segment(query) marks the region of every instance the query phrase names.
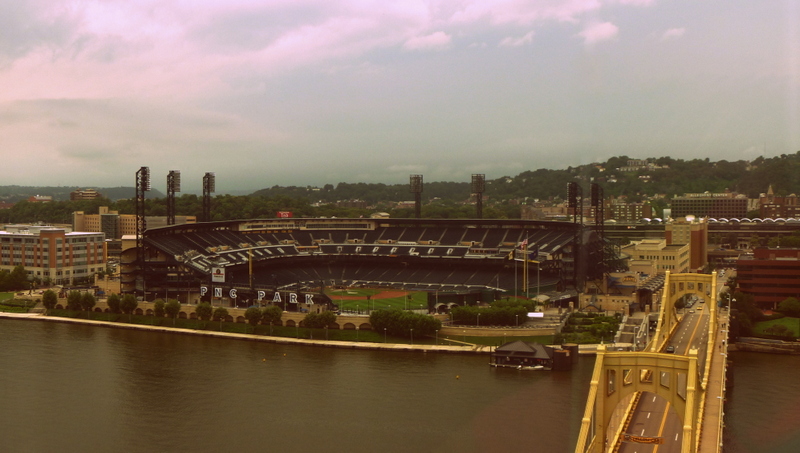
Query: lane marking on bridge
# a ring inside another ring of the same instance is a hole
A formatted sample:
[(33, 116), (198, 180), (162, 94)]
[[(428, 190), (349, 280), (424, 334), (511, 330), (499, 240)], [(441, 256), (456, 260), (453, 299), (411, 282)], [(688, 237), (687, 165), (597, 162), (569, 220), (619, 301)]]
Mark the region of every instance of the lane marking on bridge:
[(693, 328), (692, 334), (690, 338), (690, 341), (687, 343), (685, 351), (682, 354), (687, 356), (689, 349), (691, 349), (692, 343), (693, 340), (696, 335), (697, 331), (701, 324), (700, 322), (697, 322), (694, 329)]
[[(663, 436), (663, 432), (668, 415), (669, 414), (670, 404), (669, 405), (668, 401), (664, 407), (664, 414), (662, 418), (661, 422), (657, 435), (657, 437), (661, 438)], [(652, 453), (657, 453), (659, 446), (658, 444), (654, 446)]]

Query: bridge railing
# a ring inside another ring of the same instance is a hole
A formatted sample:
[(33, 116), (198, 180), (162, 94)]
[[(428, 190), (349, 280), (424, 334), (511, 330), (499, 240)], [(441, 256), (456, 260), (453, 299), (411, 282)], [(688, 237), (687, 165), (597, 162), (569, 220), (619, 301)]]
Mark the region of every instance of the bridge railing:
[[(584, 453), (590, 451), (594, 451), (596, 446), (595, 443), (598, 442), (598, 433), (594, 432), (594, 415), (598, 393), (602, 376), (602, 363), (606, 348), (605, 346), (601, 345), (597, 349), (597, 353), (595, 365), (590, 383), (589, 393), (587, 397), (587, 405), (581, 423), (581, 427), (575, 451), (577, 453)], [(599, 433), (601, 438), (604, 438), (605, 433)]]

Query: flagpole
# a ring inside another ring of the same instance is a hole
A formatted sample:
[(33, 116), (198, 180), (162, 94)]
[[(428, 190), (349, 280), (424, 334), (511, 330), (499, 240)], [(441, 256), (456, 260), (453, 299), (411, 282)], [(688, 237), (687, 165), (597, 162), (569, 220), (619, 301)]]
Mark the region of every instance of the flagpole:
[(524, 274), (523, 279), (523, 285), (525, 289), (525, 295), (526, 299), (529, 298), (528, 266), (527, 245), (527, 238), (523, 243), (523, 270)]
[(512, 251), (514, 263), (514, 294), (515, 300), (518, 296), (518, 275), (517, 268), (516, 251), (516, 245)]

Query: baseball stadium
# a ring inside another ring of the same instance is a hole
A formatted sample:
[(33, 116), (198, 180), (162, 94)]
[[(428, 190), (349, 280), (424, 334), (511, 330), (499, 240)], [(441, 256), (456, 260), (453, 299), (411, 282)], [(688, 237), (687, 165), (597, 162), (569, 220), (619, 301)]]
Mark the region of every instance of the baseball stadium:
[(389, 306), (429, 313), (448, 313), (453, 306), (473, 305), (503, 298), (551, 295), (550, 305), (567, 306), (586, 281), (603, 275), (603, 239), (593, 228), (576, 223), (514, 220), (280, 218), (210, 222), (176, 225), (145, 230), (140, 247), (127, 249), (121, 256), (122, 292), (136, 294), (144, 299), (171, 298), (188, 305), (210, 300), (215, 305), (243, 308), (254, 305), (277, 305), (289, 312), (324, 311), (364, 312)]

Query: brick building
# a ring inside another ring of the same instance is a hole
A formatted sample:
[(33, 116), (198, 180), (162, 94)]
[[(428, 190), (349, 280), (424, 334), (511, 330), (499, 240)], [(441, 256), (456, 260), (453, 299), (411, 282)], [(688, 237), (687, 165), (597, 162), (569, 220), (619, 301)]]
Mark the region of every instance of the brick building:
[(800, 218), (800, 203), (796, 194), (792, 194), (785, 196), (776, 196), (771, 185), (770, 185), (766, 194), (761, 194), (759, 198), (759, 217), (763, 219), (772, 218), (772, 219), (785, 218)]
[(708, 223), (703, 219), (684, 218), (684, 217), (672, 221), (665, 225), (665, 237), (667, 245), (688, 244), (690, 251), (690, 259), (689, 268), (693, 271), (703, 268), (708, 263)]
[(692, 215), (696, 217), (725, 218), (743, 218), (747, 216), (748, 204), (748, 200), (746, 196), (732, 193), (695, 193), (673, 198), (671, 202), (671, 215), (675, 218), (683, 217)]
[(763, 309), (775, 309), (779, 303), (789, 297), (800, 298), (800, 249), (789, 249), (755, 248), (752, 255), (742, 255), (737, 261), (737, 283), (740, 291), (753, 295), (756, 304)]
[(64, 229), (44, 226), (14, 225), (6, 227), (7, 231), (0, 231), (0, 269), (12, 271), (17, 265), (23, 265), (30, 279), (37, 279), (55, 284), (69, 285), (75, 283), (76, 279), (90, 279), (98, 272), (105, 271), (107, 254), (105, 244), (105, 235), (101, 233), (84, 233), (68, 232)]

